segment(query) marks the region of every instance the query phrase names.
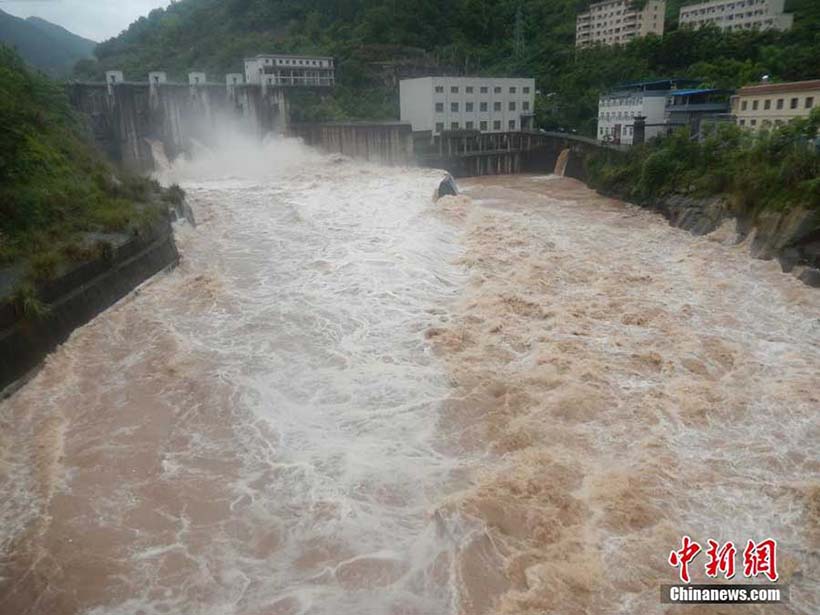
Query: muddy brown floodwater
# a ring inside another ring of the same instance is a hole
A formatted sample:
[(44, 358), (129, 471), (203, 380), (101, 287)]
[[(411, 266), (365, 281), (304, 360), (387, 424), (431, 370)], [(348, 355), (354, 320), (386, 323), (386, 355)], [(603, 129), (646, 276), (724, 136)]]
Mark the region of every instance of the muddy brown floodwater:
[[(598, 196), (574, 180), (551, 177), (502, 177), (464, 181), (465, 195), (430, 201), (442, 173), (416, 169), (390, 169), (317, 154), (291, 142), (271, 142), (263, 151), (214, 153), (167, 170), (167, 179), (182, 182), (201, 224), (177, 229), (183, 261), (74, 334), (24, 387), (0, 404), (0, 611), (4, 615), (405, 615), (709, 613), (817, 613), (820, 609), (820, 463), (818, 453), (820, 394), (820, 299), (817, 292), (732, 244), (728, 227), (701, 239), (672, 228), (654, 214)], [(791, 603), (779, 609), (674, 607), (659, 604), (659, 585), (678, 578), (666, 559), (685, 533), (702, 542), (776, 538), (782, 583), (791, 584)]]

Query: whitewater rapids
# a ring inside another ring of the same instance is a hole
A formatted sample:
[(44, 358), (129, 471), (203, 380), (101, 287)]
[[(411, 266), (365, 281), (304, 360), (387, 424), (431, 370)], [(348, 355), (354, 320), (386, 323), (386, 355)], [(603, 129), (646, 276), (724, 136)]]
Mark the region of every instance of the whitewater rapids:
[[(682, 535), (723, 540), (778, 539), (781, 573), (793, 596), (782, 612), (808, 614), (819, 610), (820, 484), (817, 448), (820, 380), (820, 304), (817, 292), (725, 240), (726, 233), (695, 239), (654, 215), (596, 195), (573, 180), (545, 177), (510, 177), (465, 181), (466, 195), (431, 201), (442, 172), (385, 168), (321, 154), (282, 140), (256, 151), (209, 153), (168, 170), (166, 180), (182, 182), (200, 224), (176, 232), (183, 261), (75, 333), (25, 386), (0, 406), (0, 613), (20, 615), (342, 615), (553, 614), (679, 612), (659, 603), (658, 586), (677, 577), (665, 560)], [(731, 613), (767, 613), (764, 608), (731, 607)], [(702, 606), (685, 612), (727, 612)]]

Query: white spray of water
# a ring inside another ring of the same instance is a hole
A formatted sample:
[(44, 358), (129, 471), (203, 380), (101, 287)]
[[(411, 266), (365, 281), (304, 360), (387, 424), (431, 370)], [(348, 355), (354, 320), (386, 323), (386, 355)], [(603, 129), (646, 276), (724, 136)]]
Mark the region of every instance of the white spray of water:
[[(45, 415), (63, 411), (66, 454), (48, 476), (58, 491), (42, 505), (40, 528), (15, 548), (15, 559), (36, 571), (24, 581), (19, 568), (9, 568), (18, 588), (5, 597), (22, 613), (34, 603), (52, 613), (84, 612), (99, 615), (150, 613), (445, 613), (455, 601), (449, 575), (453, 539), (439, 534), (432, 512), (459, 474), (460, 463), (439, 451), (435, 428), (441, 403), (451, 391), (445, 369), (431, 354), (424, 334), (436, 312), (458, 294), (461, 282), (454, 228), (434, 214), (430, 196), (443, 174), (433, 171), (383, 168), (320, 155), (295, 141), (271, 140), (261, 145), (233, 136), (221, 148), (203, 150), (160, 171), (161, 180), (183, 184), (200, 226), (178, 230), (182, 264), (76, 333), (36, 379), (1, 409), (15, 430), (41, 431)], [(38, 452), (26, 449), (14, 459), (22, 467)], [(66, 389), (54, 379), (76, 383)], [(59, 547), (74, 544), (70, 554)]]

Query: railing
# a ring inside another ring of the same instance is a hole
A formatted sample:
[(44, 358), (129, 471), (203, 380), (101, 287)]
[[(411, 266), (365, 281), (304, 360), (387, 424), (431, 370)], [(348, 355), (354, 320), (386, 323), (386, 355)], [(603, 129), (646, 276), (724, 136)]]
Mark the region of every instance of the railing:
[(333, 87), (335, 84), (335, 77), (313, 77), (291, 76), (266, 76), (262, 78), (264, 85), (275, 86), (304, 87)]

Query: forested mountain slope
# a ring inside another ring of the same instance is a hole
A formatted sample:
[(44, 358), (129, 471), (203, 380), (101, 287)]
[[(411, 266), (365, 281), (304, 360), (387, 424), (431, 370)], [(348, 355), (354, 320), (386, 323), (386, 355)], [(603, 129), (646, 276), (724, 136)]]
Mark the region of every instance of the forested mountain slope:
[(14, 48), (28, 64), (56, 77), (69, 75), (78, 60), (91, 57), (96, 43), (76, 35), (61, 27), (39, 18), (33, 17), (22, 19), (0, 11), (0, 42)]
[[(622, 81), (664, 76), (690, 76), (718, 86), (737, 86), (769, 73), (776, 81), (820, 77), (820, 3), (815, 0), (791, 0), (786, 7), (797, 15), (791, 32), (751, 32), (724, 34), (714, 30), (676, 31), (672, 19), (667, 36), (639, 39), (624, 48), (600, 48), (578, 51), (574, 47), (575, 16), (589, 4), (589, 0), (418, 0), (412, 3), (395, 0), (181, 0), (134, 23), (124, 34), (97, 47), (98, 63), (82, 62), (77, 74), (98, 77), (104, 69), (118, 68), (137, 79), (151, 70), (166, 70), (179, 76), (194, 68), (219, 74), (239, 70), (244, 56), (270, 52), (302, 52), (330, 54), (338, 59), (340, 85), (334, 97), (317, 107), (304, 107), (307, 117), (396, 117), (396, 92), (373, 63), (398, 60), (436, 62), (452, 71), (489, 74), (535, 75), (541, 94), (537, 108), (541, 126), (575, 128), (588, 133), (593, 129), (598, 92)], [(675, 16), (682, 0), (669, 2), (668, 13)]]

